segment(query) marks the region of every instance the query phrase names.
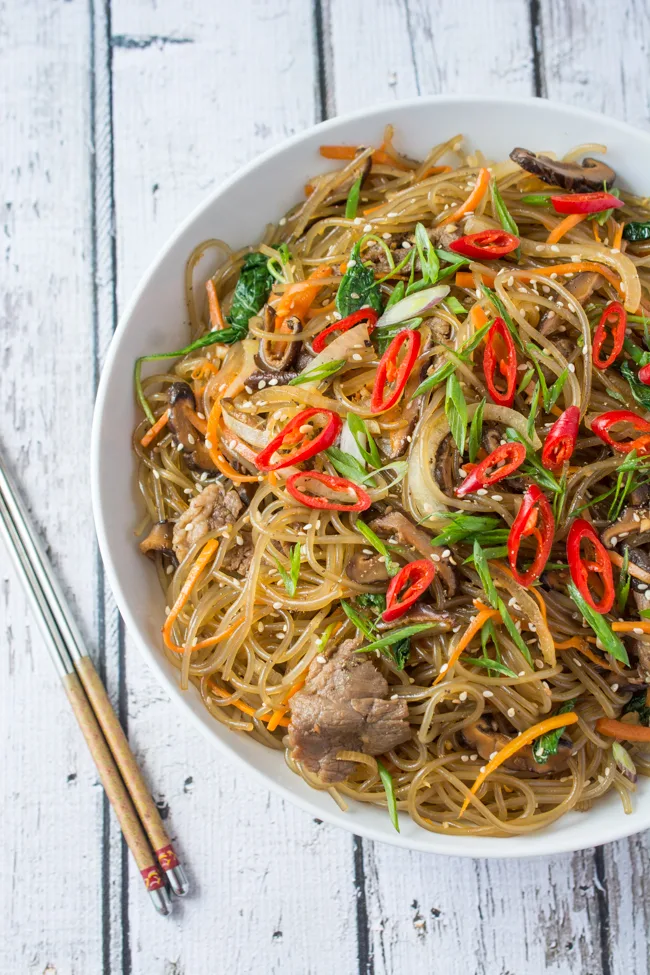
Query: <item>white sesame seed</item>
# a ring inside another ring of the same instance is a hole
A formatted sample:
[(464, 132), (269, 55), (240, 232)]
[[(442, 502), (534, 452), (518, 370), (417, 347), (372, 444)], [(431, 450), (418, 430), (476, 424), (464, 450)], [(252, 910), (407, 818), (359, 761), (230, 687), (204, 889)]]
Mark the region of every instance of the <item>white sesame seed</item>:
[(353, 353), (352, 355), (352, 359), (355, 361), (359, 361), (363, 358), (362, 357), (359, 353)]
[(568, 366), (568, 368), (571, 373), (575, 373), (576, 369), (575, 368), (575, 364), (573, 363), (569, 363)]
[(386, 232), (382, 234), (382, 238), (385, 240), (389, 240), (390, 239), (392, 235), (390, 233)]
[(363, 229), (365, 234), (372, 231), (372, 225), (368, 223), (368, 224), (365, 225)]
[(513, 717), (514, 716), (516, 712), (514, 707), (510, 707), (507, 711), (507, 715), (511, 717)]
[(466, 691), (464, 691), (459, 694), (459, 699), (462, 703), (463, 702), (467, 699), (467, 695), (468, 696)]
[(499, 752), (495, 750), (489, 755), (489, 759), (491, 760), (495, 758), (498, 753)]
[(470, 759), (473, 761), (479, 760), (478, 759), (478, 754), (475, 753), (470, 755)]
[(447, 548), (443, 550), (442, 555), (443, 558), (448, 558), (451, 554), (450, 550)]
[(322, 664), (326, 663), (326, 657), (320, 654), (316, 656), (316, 660), (317, 662)]
[(468, 756), (464, 754), (461, 757), (461, 761), (465, 762), (469, 761), (469, 756)]
[(618, 683), (615, 683), (611, 685), (611, 689), (613, 693), (614, 692), (618, 691), (619, 686)]
[(543, 251), (545, 249), (545, 245), (543, 244), (537, 244), (536, 246), (536, 250), (539, 252)]
[(196, 413), (197, 417), (198, 417), (201, 419), (205, 419), (205, 415), (203, 413), (199, 412)]
[(168, 565), (165, 570), (167, 575), (171, 575), (172, 574), (174, 570), (174, 566), (172, 565)]
[(440, 557), (437, 553), (433, 553), (431, 557), (434, 562), (438, 562), (440, 561)]
[(194, 444), (195, 442), (195, 438), (191, 433), (187, 433), (187, 438), (190, 444)]
[(521, 677), (525, 676), (525, 671), (521, 670), (518, 674), (519, 677)]
[(484, 690), (486, 691), (483, 691), (483, 696), (487, 698), (490, 698), (494, 696), (492, 691), (488, 690)]
[(178, 452), (182, 452), (184, 448), (182, 443), (179, 443), (177, 446), (177, 450)]
[(498, 502), (504, 501), (503, 500), (503, 496), (499, 494), (494, 494), (491, 496), (493, 501), (494, 500)]
[(481, 766), (480, 769), (480, 773), (483, 774), (485, 773), (486, 769), (486, 767), (485, 766)]
[(268, 382), (268, 386), (270, 387), (278, 385), (278, 379), (277, 379), (273, 378), (275, 379), (270, 379)]
[(286, 217), (281, 217), (279, 221), (279, 225), (282, 226), (286, 225), (287, 219), (286, 221)]
[(479, 488), (476, 492), (477, 495), (484, 496), (488, 494), (488, 493), (487, 489), (483, 488)]
[(632, 632), (637, 635), (639, 635), (643, 634), (643, 629), (638, 627), (634, 627)]
[(208, 450), (212, 449), (213, 445), (212, 442), (206, 439), (205, 441), (205, 445)]
[(442, 665), (440, 669), (440, 673), (444, 673), (448, 670), (448, 666), (450, 666), (446, 663)]
[(275, 602), (272, 605), (274, 609), (279, 609), (282, 607), (282, 603), (279, 601)]

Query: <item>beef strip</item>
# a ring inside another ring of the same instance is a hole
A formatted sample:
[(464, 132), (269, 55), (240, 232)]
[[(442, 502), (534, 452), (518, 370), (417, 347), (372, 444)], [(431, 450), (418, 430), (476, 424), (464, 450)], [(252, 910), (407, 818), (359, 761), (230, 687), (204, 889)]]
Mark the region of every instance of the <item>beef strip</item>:
[(374, 756), (383, 754), (409, 739), (411, 734), (408, 718), (408, 706), (404, 700), (388, 700), (389, 684), (366, 655), (355, 653), (361, 643), (354, 639), (345, 641), (325, 663), (315, 659), (310, 666), (305, 687), (292, 698), (291, 721), (289, 727), (289, 739), (293, 758), (303, 763), (308, 770), (317, 774), (323, 783), (335, 783), (343, 780), (356, 768), (356, 763), (337, 760), (336, 755), (343, 750), (359, 751)]
[[(220, 483), (208, 484), (200, 494), (193, 498), (188, 508), (175, 523), (173, 534), (173, 549), (179, 561), (183, 560), (192, 546), (209, 532), (232, 524), (239, 518), (244, 506), (237, 492), (233, 489), (225, 491)], [(242, 549), (246, 546), (233, 546), (233, 553), (236, 557), (237, 567), (233, 566), (233, 571), (242, 571), (239, 567), (242, 563), (241, 554), (235, 552), (235, 548)], [(230, 551), (223, 565), (227, 569), (226, 562), (231, 555)]]

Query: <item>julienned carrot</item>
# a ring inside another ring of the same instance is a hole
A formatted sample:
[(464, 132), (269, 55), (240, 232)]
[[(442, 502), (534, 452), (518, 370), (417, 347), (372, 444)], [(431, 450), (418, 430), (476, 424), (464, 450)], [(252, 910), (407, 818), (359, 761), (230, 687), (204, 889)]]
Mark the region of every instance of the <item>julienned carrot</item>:
[[(475, 285), (474, 275), (470, 272), (465, 272), (457, 271), (455, 278), (455, 283), (457, 287), (474, 289)], [(492, 288), (497, 274), (484, 270), (480, 272), (479, 279), (482, 283)]]
[[(470, 790), (471, 794), (475, 795), (488, 776), (510, 757), (537, 738), (553, 730), (574, 724), (579, 720), (576, 712), (568, 712), (564, 714), (559, 714), (543, 720), (520, 734), (505, 745), (483, 768)], [(462, 806), (459, 818), (465, 813), (471, 799), (467, 797)]]
[(480, 305), (476, 304), (472, 306), (469, 316), (472, 327), (477, 330), (487, 323), (488, 317), (487, 315)]
[(147, 447), (157, 435), (166, 425), (168, 421), (168, 411), (165, 411), (144, 435), (140, 442), (143, 447)]
[(625, 294), (621, 291), (620, 284), (620, 279), (607, 266), (595, 262), (585, 261), (573, 263), (567, 263), (532, 269), (526, 269), (516, 272), (516, 276), (521, 280), (525, 280), (537, 275), (546, 277), (556, 274), (559, 276), (570, 274), (574, 274), (580, 271), (592, 271), (600, 274), (608, 280), (624, 300)]
[(601, 239), (599, 234), (597, 221), (595, 220), (591, 221), (592, 227), (592, 231), (595, 242), (601, 244)]
[[(340, 160), (353, 160), (359, 151), (359, 147), (340, 145), (320, 145), (320, 153), (324, 158)], [(408, 170), (412, 168), (400, 159), (394, 157), (380, 148), (373, 151), (371, 159), (379, 165), (386, 165), (403, 170)]]
[(221, 413), (220, 401), (216, 399), (212, 407), (207, 421), (206, 442), (211, 460), (222, 474), (227, 477), (235, 483), (250, 483), (259, 481), (258, 475), (245, 475), (238, 472), (229, 464), (218, 448)]
[(650, 634), (650, 621), (646, 620), (642, 620), (638, 621), (619, 621), (611, 623), (611, 627), (614, 632), (619, 632), (628, 633), (641, 632), (645, 634)]
[[(291, 687), (286, 693), (283, 698), (281, 706), (274, 711), (268, 723), (269, 732), (275, 730), (279, 724), (282, 724), (282, 720), (288, 709), (287, 705), (289, 701), (306, 683), (306, 675), (302, 675)], [(287, 720), (286, 724), (290, 723)]]
[(617, 223), (617, 227), (614, 236), (612, 247), (619, 250), (621, 249), (622, 242), (623, 236), (624, 222), (620, 222), (622, 223)]
[(481, 603), (478, 614), (472, 618), (465, 632), (458, 643), (446, 665), (444, 665), (434, 682), (434, 686), (441, 681), (449, 670), (454, 665), (473, 638), (482, 628), (485, 623), (491, 618), (500, 616), (499, 611), (484, 607)]
[[(175, 644), (171, 638), (171, 630), (180, 612), (186, 604), (193, 589), (200, 576), (217, 551), (219, 543), (217, 539), (210, 539), (202, 549), (191, 568), (175, 602), (166, 619), (162, 630), (164, 641), (167, 647), (175, 652), (184, 653), (186, 648)], [(194, 648), (205, 646), (224, 638), (224, 633), (218, 638), (211, 638), (196, 644)]]
[(420, 176), (420, 180), (426, 179), (433, 175), (436, 175), (452, 171), (452, 167), (448, 165), (441, 165), (437, 166), (431, 166)]
[[(229, 701), (230, 704), (249, 716), (255, 716), (258, 710), (240, 700)], [(256, 716), (261, 720), (268, 723), (269, 730), (274, 730), (279, 725), (286, 727), (289, 725), (289, 721), (280, 717), (271, 729), (271, 723), (275, 717), (275, 713), (271, 715)], [(221, 688), (212, 681), (210, 681), (210, 690), (223, 698), (226, 698), (231, 696), (228, 692)]]
[(320, 280), (331, 275), (332, 271), (330, 265), (319, 265), (309, 276), (306, 280), (290, 285), (284, 293), (276, 306), (276, 331), (280, 326), (283, 320), (290, 316), (296, 316), (302, 320), (315, 299), (322, 286)]
[(574, 213), (566, 216), (550, 233), (547, 238), (546, 244), (556, 244), (567, 232), (587, 218), (588, 214), (584, 213)]
[(220, 304), (214, 281), (210, 278), (206, 283), (206, 288), (208, 303), (209, 318), (212, 329), (224, 329), (226, 326), (221, 310)]
[(613, 719), (605, 718), (601, 718), (596, 721), (595, 730), (600, 734), (610, 737), (631, 741), (647, 742), (650, 741), (650, 727), (635, 724), (631, 724)]
[(484, 197), (490, 182), (490, 171), (486, 168), (482, 168), (479, 172), (476, 183), (472, 191), (466, 200), (458, 208), (447, 215), (438, 225), (439, 227), (455, 221), (468, 212), (474, 211)]

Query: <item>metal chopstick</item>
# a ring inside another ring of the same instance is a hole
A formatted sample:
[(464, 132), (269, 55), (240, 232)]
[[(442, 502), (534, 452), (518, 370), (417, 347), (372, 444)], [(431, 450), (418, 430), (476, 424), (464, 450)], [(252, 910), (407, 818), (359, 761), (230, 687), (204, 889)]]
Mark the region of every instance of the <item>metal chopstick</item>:
[(122, 728), (113, 709), (105, 689), (85, 646), (84, 641), (57, 579), (52, 570), (38, 537), (31, 528), (28, 515), (21, 498), (6, 472), (0, 463), (0, 493), (4, 498), (18, 532), (68, 648), (72, 661), (94, 710), (136, 808), (156, 854), (159, 864), (164, 871), (172, 889), (177, 896), (184, 896), (189, 890), (188, 880), (163, 824), (159, 813), (139, 769)]
[(24, 586), (54, 664), (98, 770), (102, 783), (115, 812), (128, 845), (135, 859), (156, 910), (165, 916), (171, 912), (171, 904), (155, 856), (114, 757), (98, 723), (97, 718), (76, 672), (66, 643), (59, 629), (50, 604), (40, 582), (8, 505), (3, 482), (0, 486), (0, 534), (6, 543), (9, 553)]

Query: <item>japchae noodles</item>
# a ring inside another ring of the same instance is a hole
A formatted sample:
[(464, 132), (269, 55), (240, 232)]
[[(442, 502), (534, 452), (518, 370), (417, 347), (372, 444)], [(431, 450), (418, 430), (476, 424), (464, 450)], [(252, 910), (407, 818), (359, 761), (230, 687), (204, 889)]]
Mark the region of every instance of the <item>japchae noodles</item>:
[[(290, 768), (345, 808), (347, 798), (385, 806), (398, 829), (397, 808), (429, 831), (506, 836), (538, 829), (615, 789), (629, 812), (637, 774), (650, 772), (650, 335), (650, 206), (618, 186), (600, 145), (580, 146), (560, 160), (517, 148), (506, 161), (487, 161), (455, 136), (417, 162), (396, 151), (388, 128), (381, 148), (322, 146), (322, 155), (338, 162), (303, 188), (306, 197), (252, 246), (234, 250), (218, 239), (203, 242), (187, 261), (186, 286), (191, 333), (184, 349), (153, 353), (136, 364), (136, 393), (144, 414), (133, 435), (147, 517), (140, 530), (142, 550), (154, 559), (167, 602), (162, 643), (185, 688), (193, 682), (214, 719), (284, 753)], [(206, 284), (196, 269), (208, 251), (217, 254), (219, 267)]]

